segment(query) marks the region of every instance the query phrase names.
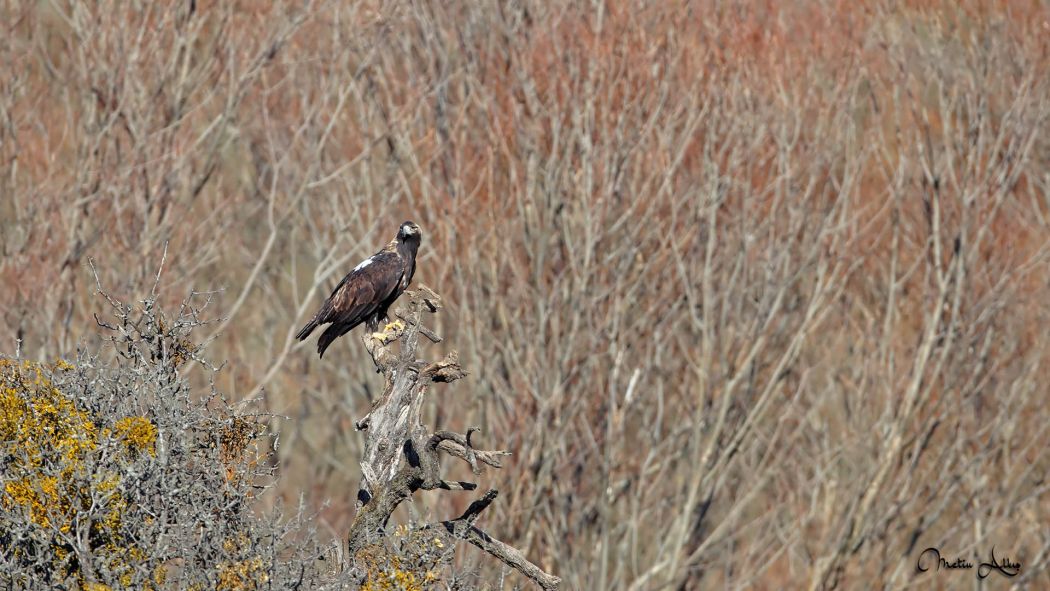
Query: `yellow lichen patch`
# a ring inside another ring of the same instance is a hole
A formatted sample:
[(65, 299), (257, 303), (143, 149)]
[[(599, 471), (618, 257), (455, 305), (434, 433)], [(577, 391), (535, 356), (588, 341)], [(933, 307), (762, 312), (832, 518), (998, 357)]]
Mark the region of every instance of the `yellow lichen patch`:
[[(6, 495), (4, 502), (5, 506), (19, 505), (28, 509), (31, 522), (43, 527), (49, 527), (51, 523), (51, 517), (60, 517), (68, 514), (68, 502), (59, 495), (56, 477), (42, 477), (36, 480), (27, 478), (7, 482), (3, 488)], [(63, 518), (61, 527), (63, 532), (68, 531), (69, 523)]]
[(265, 585), (269, 579), (262, 558), (257, 557), (251, 559), (221, 564), (216, 587), (216, 591), (252, 591)]
[(164, 565), (160, 565), (154, 570), (153, 575), (153, 580), (157, 586), (164, 585), (167, 580), (168, 572), (168, 568)]
[(119, 530), (127, 507), (127, 503), (121, 495), (115, 494), (106, 505), (107, 510), (103, 519), (96, 524), (96, 529), (100, 530), (103, 534), (110, 534)]
[(134, 416), (121, 419), (114, 425), (114, 434), (122, 440), (129, 450), (133, 449), (146, 452), (155, 457), (156, 453), (155, 448), (158, 431), (156, 426), (145, 417)]
[(223, 541), (223, 549), (228, 553), (232, 554), (243, 548), (247, 548), (250, 544), (250, 540), (247, 535), (243, 533), (239, 533), (235, 538), (228, 538)]
[(368, 577), (362, 587), (362, 591), (423, 591), (423, 581), (414, 573), (394, 567), (375, 572), (369, 571)]
[[(407, 565), (402, 557), (395, 554), (379, 542), (364, 548), (357, 553), (356, 558), (365, 568), (366, 578), (361, 591), (424, 591), (439, 579), (438, 573), (433, 569), (434, 561), (426, 561), (428, 565), (418, 564), (409, 556), (404, 557), (411, 561), (414, 565)], [(411, 537), (409, 528), (400, 525), (394, 535), (399, 538)]]

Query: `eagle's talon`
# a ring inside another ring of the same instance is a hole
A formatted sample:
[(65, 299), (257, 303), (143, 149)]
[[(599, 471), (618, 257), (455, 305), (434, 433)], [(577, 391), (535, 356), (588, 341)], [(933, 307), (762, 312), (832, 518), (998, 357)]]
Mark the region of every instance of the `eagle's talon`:
[(371, 334), (371, 338), (378, 341), (382, 344), (386, 344), (389, 335), (385, 332), (374, 332)]
[(383, 332), (385, 333), (389, 332), (393, 330), (399, 330), (404, 331), (406, 327), (404, 323), (400, 320), (396, 320), (385, 325)]

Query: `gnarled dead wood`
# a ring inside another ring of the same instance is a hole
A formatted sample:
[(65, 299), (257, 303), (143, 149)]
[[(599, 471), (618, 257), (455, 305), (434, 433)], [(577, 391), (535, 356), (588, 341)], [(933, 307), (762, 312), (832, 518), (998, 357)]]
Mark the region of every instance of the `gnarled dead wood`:
[[(436, 313), (440, 308), (440, 297), (426, 286), (405, 293), (409, 307), (393, 312), (398, 321), (387, 325), (381, 333), (365, 334), (363, 341), (379, 372), (384, 375), (384, 389), (369, 413), (355, 424), (367, 433), (361, 466), (363, 479), (358, 492), (358, 510), (347, 537), (350, 555), (381, 538), (392, 512), (418, 490), (475, 490), (476, 483), (451, 481), (441, 478), (439, 451), (466, 461), (475, 475), (480, 474), (483, 464), (496, 468), (502, 467), (502, 456), (511, 455), (507, 451), (473, 449), (472, 435), (480, 429), (473, 427), (464, 434), (447, 431), (430, 432), (421, 422), (422, 403), (431, 383), (451, 383), (466, 375), (454, 351), (441, 360), (430, 363), (418, 360), (416, 354), (421, 334), (433, 342), (441, 342), (441, 337), (421, 324), (425, 313)], [(524, 557), (520, 551), (492, 537), (474, 525), (481, 512), (491, 504), (498, 494), (491, 490), (473, 503), (460, 518), (424, 526), (428, 529), (436, 529), (453, 539), (467, 541), (521, 572), (545, 590), (557, 589), (561, 579), (543, 571)], [(400, 342), (400, 352), (391, 348), (394, 342)]]

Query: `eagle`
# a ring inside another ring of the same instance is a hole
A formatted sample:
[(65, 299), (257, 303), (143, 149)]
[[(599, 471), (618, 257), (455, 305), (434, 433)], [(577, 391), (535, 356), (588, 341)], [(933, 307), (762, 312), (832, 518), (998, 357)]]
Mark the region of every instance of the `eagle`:
[(399, 227), (396, 237), (382, 249), (356, 266), (342, 280), (312, 318), (295, 336), (300, 341), (304, 340), (321, 324), (331, 324), (322, 334), (318, 341), (318, 353), (321, 358), (332, 341), (364, 322), (371, 332), (377, 331), (380, 321), (387, 321), (389, 308), (411, 283), (415, 270), (417, 252), (421, 242), (421, 231), (418, 225), (410, 221), (405, 221)]

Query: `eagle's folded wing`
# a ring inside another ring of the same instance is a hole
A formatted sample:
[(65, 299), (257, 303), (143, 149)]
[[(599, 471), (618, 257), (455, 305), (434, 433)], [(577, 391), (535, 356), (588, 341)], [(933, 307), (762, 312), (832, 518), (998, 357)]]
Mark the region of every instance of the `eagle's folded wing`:
[(319, 326), (328, 323), (332, 324), (322, 335), (318, 343), (318, 351), (323, 356), (324, 350), (337, 338), (363, 322), (373, 315), (390, 296), (394, 292), (402, 278), (403, 271), (400, 258), (396, 252), (385, 250), (379, 252), (360, 264), (344, 278), (317, 312), (312, 320), (296, 334), (296, 339), (303, 340)]

